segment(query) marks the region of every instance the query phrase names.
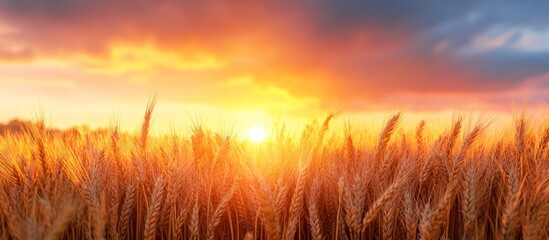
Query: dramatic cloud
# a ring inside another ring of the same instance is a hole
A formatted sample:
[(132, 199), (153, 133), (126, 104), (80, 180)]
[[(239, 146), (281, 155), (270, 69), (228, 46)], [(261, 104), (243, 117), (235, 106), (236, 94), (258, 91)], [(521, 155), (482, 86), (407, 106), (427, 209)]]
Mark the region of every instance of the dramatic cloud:
[[(207, 104), (236, 108), (263, 108), (268, 111), (288, 110), (298, 112), (312, 107), (321, 108), (339, 107), (356, 110), (381, 109), (392, 104), (404, 101), (412, 106), (435, 102), (443, 107), (468, 101), (501, 109), (507, 96), (528, 97), (538, 102), (549, 100), (546, 88), (531, 88), (533, 78), (541, 85), (547, 86), (549, 69), (549, 15), (545, 12), (549, 5), (548, 1), (531, 1), (524, 3), (509, 1), (470, 1), (451, 3), (436, 1), (378, 2), (346, 0), (296, 1), (136, 1), (32, 0), (5, 0), (0, 3), (0, 62), (5, 65), (0, 70), (0, 86), (8, 84), (23, 86), (33, 85), (36, 91), (46, 94), (56, 87), (130, 99), (157, 92), (165, 99), (185, 103)], [(50, 80), (56, 84), (39, 84)]]

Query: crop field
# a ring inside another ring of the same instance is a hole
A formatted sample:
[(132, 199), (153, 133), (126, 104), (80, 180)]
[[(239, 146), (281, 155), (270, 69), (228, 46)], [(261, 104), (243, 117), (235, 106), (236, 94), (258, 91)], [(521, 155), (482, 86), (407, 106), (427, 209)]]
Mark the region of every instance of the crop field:
[(149, 136), (154, 105), (150, 105), (147, 109), (140, 134), (123, 134), (116, 125), (106, 132), (51, 132), (40, 120), (27, 127), (24, 133), (5, 133), (0, 139), (0, 239), (518, 239), (549, 239), (549, 127), (534, 125), (524, 118), (517, 118), (514, 125), (509, 125), (501, 137), (484, 134), (490, 124), (479, 123), (467, 126), (466, 119), (458, 117), (443, 130), (429, 131), (429, 123), (422, 121), (413, 126), (401, 126), (403, 115), (390, 116), (381, 129), (369, 129), (370, 134), (355, 130), (339, 130), (330, 125), (333, 115), (318, 123), (311, 123), (299, 134), (289, 134), (283, 126), (276, 127), (270, 137), (259, 143), (236, 139), (233, 135), (220, 133), (195, 125), (191, 137), (176, 136)]

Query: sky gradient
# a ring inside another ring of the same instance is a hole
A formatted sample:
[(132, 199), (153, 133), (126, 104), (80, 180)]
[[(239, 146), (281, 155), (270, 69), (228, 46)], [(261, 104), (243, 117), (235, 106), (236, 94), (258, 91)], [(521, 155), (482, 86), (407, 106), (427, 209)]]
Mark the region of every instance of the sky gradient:
[(380, 2), (347, 0), (291, 1), (134, 1), (34, 0), (0, 0), (0, 109), (3, 113), (2, 120), (21, 115), (28, 116), (37, 105), (61, 124), (104, 123), (119, 113), (126, 119), (142, 113), (148, 99), (156, 93), (161, 111), (168, 115), (196, 111), (226, 111), (264, 117), (268, 115), (299, 116), (333, 110), (354, 113), (400, 109), (410, 111), (445, 111), (459, 107), (475, 108), (506, 112), (512, 111), (513, 101), (531, 106), (542, 104), (549, 100), (549, 28), (548, 1), (463, 1), (456, 3), (429, 1)]

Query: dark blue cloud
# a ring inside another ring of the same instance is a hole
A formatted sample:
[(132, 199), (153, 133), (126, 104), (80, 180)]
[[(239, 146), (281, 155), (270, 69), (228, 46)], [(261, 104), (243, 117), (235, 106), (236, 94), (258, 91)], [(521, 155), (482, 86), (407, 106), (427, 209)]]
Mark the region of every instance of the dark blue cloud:
[(486, 53), (483, 53), (473, 57), (472, 61), (475, 63), (470, 67), (477, 72), (481, 72), (495, 76), (501, 76), (505, 79), (509, 79), (517, 81), (533, 75), (549, 72), (549, 52), (545, 52), (527, 53), (508, 50), (499, 50)]
[[(421, 75), (420, 79), (411, 77), (406, 80), (400, 80), (388, 77), (384, 80), (384, 84), (394, 85), (394, 89), (421, 91), (457, 89), (461, 90), (468, 85), (473, 91), (478, 89), (486, 91), (513, 87), (526, 78), (549, 72), (549, 51), (524, 51), (508, 44), (488, 49), (477, 49), (473, 51), (475, 39), (497, 26), (503, 34), (505, 30), (522, 29), (549, 32), (549, 13), (549, 1), (462, 1), (458, 2), (438, 1), (344, 1), (330, 1), (312, 2), (314, 38), (321, 39), (338, 39), (342, 45), (349, 44), (350, 37), (360, 31), (371, 30), (377, 34), (377, 43), (396, 38), (406, 38), (405, 45), (393, 51), (381, 55), (387, 64), (397, 63), (399, 58), (414, 58), (421, 62), (430, 62), (435, 76)], [(345, 58), (342, 62), (342, 72), (355, 72), (355, 75), (366, 75), (380, 66), (372, 61), (380, 61), (378, 57), (363, 55), (353, 59)], [(461, 71), (478, 76), (478, 78), (460, 79), (440, 76), (445, 69), (449, 73)], [(366, 78), (354, 78), (351, 84), (370, 85), (376, 81)], [(516, 35), (507, 40), (510, 43), (516, 42), (520, 36)], [(414, 76), (412, 71), (403, 70), (403, 75)], [(443, 67), (437, 66), (439, 61), (446, 62)], [(386, 77), (393, 74), (381, 74)]]

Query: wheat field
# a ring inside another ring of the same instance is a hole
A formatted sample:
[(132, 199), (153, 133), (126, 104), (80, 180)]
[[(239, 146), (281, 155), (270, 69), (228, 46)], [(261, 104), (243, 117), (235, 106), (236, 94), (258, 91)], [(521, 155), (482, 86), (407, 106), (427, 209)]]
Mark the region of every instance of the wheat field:
[(549, 239), (549, 128), (532, 124), (524, 118), (517, 118), (514, 126), (508, 126), (509, 134), (497, 138), (484, 135), (487, 123), (465, 127), (464, 118), (457, 118), (446, 129), (426, 134), (427, 123), (422, 121), (403, 130), (400, 114), (393, 115), (372, 138), (359, 131), (340, 131), (330, 127), (331, 115), (322, 123), (308, 125), (300, 135), (292, 136), (282, 127), (277, 127), (269, 140), (257, 146), (195, 125), (191, 138), (178, 136), (154, 137), (149, 136), (153, 107), (152, 103), (147, 109), (140, 134), (135, 135), (121, 133), (115, 125), (109, 132), (77, 133), (51, 133), (40, 120), (21, 134), (6, 134), (0, 138), (0, 238), (5, 239), (518, 239)]

